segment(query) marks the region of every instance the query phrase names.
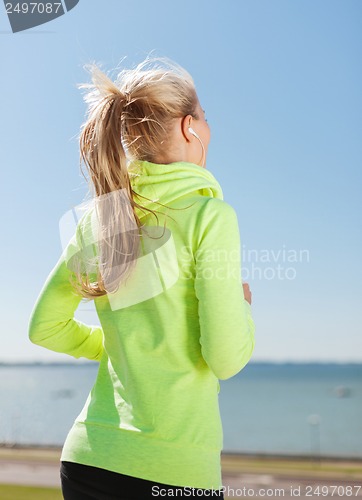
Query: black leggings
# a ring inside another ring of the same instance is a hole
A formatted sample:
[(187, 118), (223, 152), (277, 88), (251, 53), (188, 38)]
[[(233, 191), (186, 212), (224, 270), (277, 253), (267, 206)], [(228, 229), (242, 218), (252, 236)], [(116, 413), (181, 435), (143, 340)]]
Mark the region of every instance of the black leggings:
[(61, 461), (60, 473), (62, 493), (65, 500), (143, 500), (172, 497), (181, 498), (215, 498), (224, 499), (223, 493), (219, 490), (203, 490), (196, 487), (193, 492), (192, 487), (179, 487), (142, 479), (91, 466), (65, 461)]

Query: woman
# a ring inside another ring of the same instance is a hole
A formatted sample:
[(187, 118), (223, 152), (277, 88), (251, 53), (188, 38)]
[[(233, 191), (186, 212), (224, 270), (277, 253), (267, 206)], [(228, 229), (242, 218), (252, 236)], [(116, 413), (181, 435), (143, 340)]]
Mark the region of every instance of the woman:
[[(77, 225), (76, 232), (48, 277), (34, 307), (29, 324), (29, 337), (32, 342), (55, 351), (100, 362), (96, 381), (81, 412), (68, 433), (61, 455), (61, 482), (65, 500), (108, 499), (140, 499), (181, 495), (223, 498), (220, 460), (223, 438), (218, 402), (219, 382), (235, 375), (247, 364), (253, 351), (255, 328), (251, 314), (251, 293), (247, 284), (242, 284), (239, 228), (236, 211), (224, 201), (220, 185), (205, 167), (210, 131), (190, 75), (178, 65), (162, 60), (146, 60), (134, 69), (122, 71), (114, 82), (96, 66), (91, 66), (92, 84), (79, 86), (89, 89), (85, 99), (90, 107), (80, 135), (81, 157), (88, 169), (94, 204)], [(75, 319), (73, 315), (82, 299), (94, 300), (101, 326), (89, 326)]]

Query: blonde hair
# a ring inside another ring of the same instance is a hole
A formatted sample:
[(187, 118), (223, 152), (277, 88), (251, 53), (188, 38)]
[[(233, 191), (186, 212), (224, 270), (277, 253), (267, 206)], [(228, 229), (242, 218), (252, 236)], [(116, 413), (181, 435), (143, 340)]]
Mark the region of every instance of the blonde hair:
[(92, 84), (78, 84), (78, 88), (88, 89), (84, 99), (88, 106), (86, 121), (82, 125), (79, 139), (80, 147), (80, 163), (84, 162), (89, 174), (89, 187), (93, 189), (99, 221), (97, 238), (99, 259), (97, 266), (90, 269), (81, 259), (73, 259), (72, 265), (71, 282), (77, 292), (84, 298), (91, 299), (117, 290), (121, 281), (128, 279), (139, 255), (141, 222), (135, 209), (151, 211), (158, 221), (156, 212), (137, 203), (143, 197), (133, 191), (129, 176), (128, 161), (139, 160), (157, 163), (157, 158), (165, 155), (165, 144), (172, 144), (172, 125), (174, 119), (190, 115), (198, 120), (197, 109), (198, 100), (193, 80), (189, 73), (179, 65), (165, 58), (147, 58), (135, 68), (122, 70), (114, 81), (94, 63), (84, 66), (91, 74)]

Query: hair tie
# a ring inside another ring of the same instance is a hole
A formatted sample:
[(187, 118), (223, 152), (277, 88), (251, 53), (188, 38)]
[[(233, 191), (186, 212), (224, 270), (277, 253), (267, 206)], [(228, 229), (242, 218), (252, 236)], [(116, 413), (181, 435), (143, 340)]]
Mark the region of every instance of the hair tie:
[(126, 99), (126, 103), (127, 105), (129, 104), (131, 100), (130, 93), (129, 91), (124, 91), (124, 95)]

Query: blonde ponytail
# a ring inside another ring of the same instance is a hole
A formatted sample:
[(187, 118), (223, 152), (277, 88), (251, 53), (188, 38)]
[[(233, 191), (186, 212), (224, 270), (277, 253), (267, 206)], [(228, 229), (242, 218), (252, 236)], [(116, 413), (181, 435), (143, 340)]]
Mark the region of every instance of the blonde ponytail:
[[(121, 71), (115, 84), (111, 79), (94, 64), (86, 66), (91, 72), (92, 84), (81, 84), (77, 87), (88, 89), (84, 99), (88, 105), (87, 118), (81, 129), (80, 140), (80, 160), (84, 162), (89, 174), (90, 186), (94, 191), (95, 206), (97, 218), (97, 237), (98, 251), (93, 253), (93, 259), (89, 259), (88, 264), (84, 262), (85, 250), (79, 253), (80, 258), (73, 259), (71, 269), (72, 273), (71, 280), (76, 291), (85, 298), (91, 299), (117, 290), (121, 282), (126, 281), (138, 260), (142, 225), (135, 209), (146, 210), (155, 215), (158, 221), (156, 212), (137, 203), (134, 197), (141, 198), (132, 190), (128, 170), (128, 160), (139, 160), (154, 161), (161, 151), (162, 145), (168, 138), (172, 119), (190, 114), (196, 117), (197, 98), (192, 78), (184, 69), (172, 62), (164, 59), (146, 60), (134, 69)], [(166, 69), (159, 66), (160, 62), (167, 65)], [(152, 68), (146, 69), (150, 63)]]

